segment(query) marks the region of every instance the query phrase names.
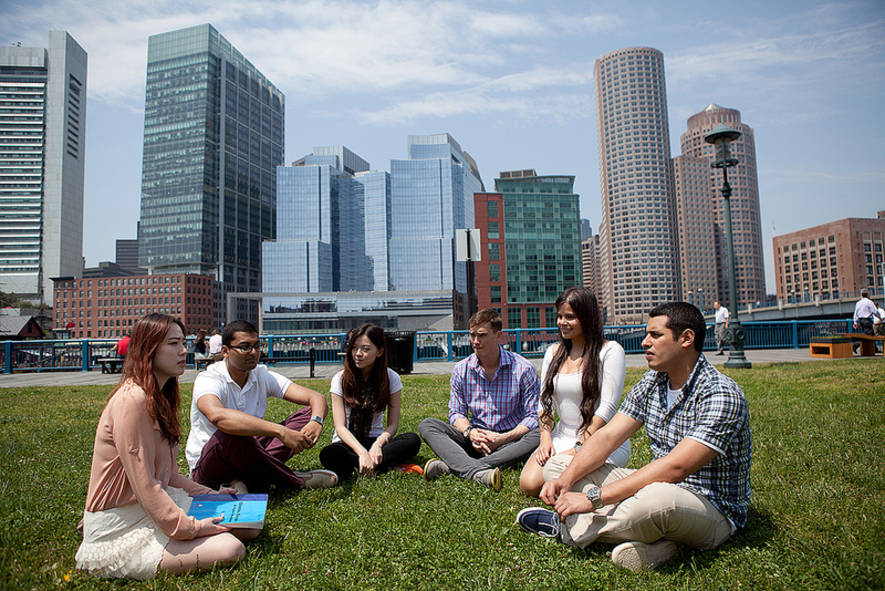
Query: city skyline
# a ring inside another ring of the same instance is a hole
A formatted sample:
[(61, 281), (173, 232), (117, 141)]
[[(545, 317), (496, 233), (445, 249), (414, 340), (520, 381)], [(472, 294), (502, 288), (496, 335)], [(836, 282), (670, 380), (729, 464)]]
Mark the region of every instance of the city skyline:
[[(845, 217), (874, 217), (885, 172), (879, 158), (885, 124), (877, 109), (885, 94), (881, 72), (885, 54), (885, 8), (874, 2), (769, 5), (760, 3), (726, 10), (697, 2), (664, 8), (638, 4), (555, 2), (542, 7), (516, 2), (487, 3), (480, 10), (467, 4), (307, 2), (291, 7), (258, 2), (192, 7), (169, 3), (123, 7), (108, 3), (84, 7), (71, 2), (6, 3), (0, 41), (40, 47), (48, 29), (67, 29), (90, 55), (84, 250), (88, 267), (112, 258), (115, 239), (134, 237), (138, 213), (147, 39), (151, 34), (210, 22), (287, 94), (286, 163), (327, 142), (347, 145), (380, 169), (392, 158), (405, 157), (405, 136), (448, 132), (469, 148), (487, 185), (499, 171), (531, 165), (550, 174), (576, 175), (575, 192), (581, 195), (581, 213), (597, 231), (601, 222), (592, 69), (594, 60), (619, 48), (639, 45), (655, 47), (665, 55), (671, 152), (675, 154), (686, 118), (712, 102), (742, 111), (742, 119), (755, 130), (767, 292), (774, 292), (771, 236)], [(454, 53), (447, 45), (458, 38)]]

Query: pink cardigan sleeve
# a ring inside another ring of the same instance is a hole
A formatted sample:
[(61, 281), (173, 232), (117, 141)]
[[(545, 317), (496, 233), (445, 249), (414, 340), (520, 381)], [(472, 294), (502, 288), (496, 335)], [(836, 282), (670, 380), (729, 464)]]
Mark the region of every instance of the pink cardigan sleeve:
[[(138, 502), (159, 528), (171, 538), (179, 540), (188, 540), (197, 537), (199, 528), (195, 519), (187, 515), (169, 496), (161, 479), (162, 475), (156, 473), (158, 464), (164, 460), (158, 454), (172, 454), (170, 446), (155, 429), (144, 405), (144, 393), (139, 389), (126, 393), (124, 403), (113, 407), (114, 441), (126, 476)], [(173, 462), (171, 469), (177, 474), (177, 465)], [(169, 483), (175, 486), (171, 478)]]

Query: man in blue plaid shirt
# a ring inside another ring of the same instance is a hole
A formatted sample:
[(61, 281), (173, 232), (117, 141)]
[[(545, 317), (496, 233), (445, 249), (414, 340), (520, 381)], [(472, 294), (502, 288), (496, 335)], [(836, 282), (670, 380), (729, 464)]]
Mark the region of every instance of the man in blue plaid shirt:
[(424, 469), (425, 476), (429, 481), (449, 472), (496, 490), (500, 490), (502, 483), (500, 467), (524, 460), (540, 443), (537, 411), (540, 387), (539, 377), (533, 365), (521, 356), (500, 347), (502, 323), (500, 315), (492, 309), (485, 309), (476, 313), (469, 321), (469, 338), (475, 353), (455, 365), (452, 373), (448, 423), (436, 418), (425, 418), (419, 425), (419, 433), (440, 458), (428, 461)]
[[(574, 456), (557, 455), (544, 468), (545, 483), (539, 498), (556, 509), (528, 508), (520, 512), (516, 521), (526, 530), (543, 536), (554, 537), (569, 545), (584, 548), (596, 541), (617, 544), (612, 553), (613, 562), (635, 571), (654, 567), (675, 555), (678, 543), (704, 550), (716, 548), (746, 523), (750, 494), (751, 439), (747, 401), (737, 383), (714, 368), (701, 353), (706, 329), (703, 317), (694, 305), (676, 301), (652, 308), (643, 345), (650, 370), (626, 397), (614, 419), (594, 434)], [(639, 470), (623, 469), (604, 463), (609, 454), (644, 425), (654, 459)]]

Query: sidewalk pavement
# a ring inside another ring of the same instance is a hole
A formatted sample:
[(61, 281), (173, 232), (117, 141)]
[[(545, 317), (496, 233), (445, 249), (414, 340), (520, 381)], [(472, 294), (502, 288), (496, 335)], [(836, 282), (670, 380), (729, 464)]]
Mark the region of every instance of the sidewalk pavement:
[[(10, 375), (0, 373), (0, 388), (13, 388), (49, 386), (115, 385), (119, 380), (119, 374), (102, 374), (99, 369), (87, 372), (44, 372), (18, 373)], [(784, 362), (832, 361), (827, 359), (811, 358), (807, 348), (793, 349), (756, 349), (744, 351), (746, 357), (752, 364)], [(412, 375), (449, 375), (455, 362), (433, 361), (415, 363)], [(309, 379), (309, 366), (305, 364), (272, 366), (273, 370), (291, 379)], [(339, 364), (317, 364), (315, 368), (315, 378), (328, 380), (343, 367)], [(626, 367), (646, 367), (646, 362), (643, 354), (627, 354), (626, 359)], [(707, 359), (717, 366), (723, 365), (728, 358), (727, 354), (721, 357), (712, 352), (705, 352)], [(195, 380), (197, 373), (195, 369), (187, 369), (180, 379), (180, 383), (191, 383)], [(532, 363), (540, 370), (542, 358), (531, 358)]]

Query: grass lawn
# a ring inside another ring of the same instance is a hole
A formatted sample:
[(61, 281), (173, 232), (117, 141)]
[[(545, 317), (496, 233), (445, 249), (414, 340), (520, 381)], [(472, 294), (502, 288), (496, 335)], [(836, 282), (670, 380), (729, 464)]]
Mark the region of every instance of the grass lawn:
[[(518, 510), (530, 504), (518, 490), (518, 469), (504, 471), (504, 488), (499, 494), (451, 476), (432, 482), (397, 472), (347, 483), (327, 491), (272, 492), (264, 533), (247, 547), (247, 558), (234, 567), (181, 577), (163, 576), (147, 583), (103, 581), (72, 570), (80, 539), (75, 529), (85, 498), (95, 429), (108, 387), (49, 387), (0, 390), (0, 589), (66, 588), (71, 589), (480, 589), (846, 589), (885, 588), (885, 363), (879, 359), (759, 365), (748, 371), (731, 371), (749, 398), (753, 436), (752, 499), (747, 527), (716, 551), (701, 553), (684, 550), (658, 571), (636, 574), (614, 567), (601, 543), (583, 552), (523, 533), (513, 523)], [(402, 429), (416, 431), (418, 422), (426, 416), (446, 417), (448, 376), (404, 376)], [(332, 437), (328, 427), (317, 447), (293, 458), (289, 465), (304, 469), (319, 467), (318, 451)], [(643, 430), (634, 436), (631, 467), (639, 467), (651, 459)], [(272, 401), (268, 417), (279, 421), (290, 411), (287, 403)], [(185, 428), (191, 386), (182, 386)], [(328, 391), (327, 380), (303, 381), (319, 391)], [(640, 370), (628, 370), (627, 387), (639, 379)], [(426, 445), (421, 448), (419, 462), (434, 456)], [(186, 470), (182, 444), (181, 466)]]

